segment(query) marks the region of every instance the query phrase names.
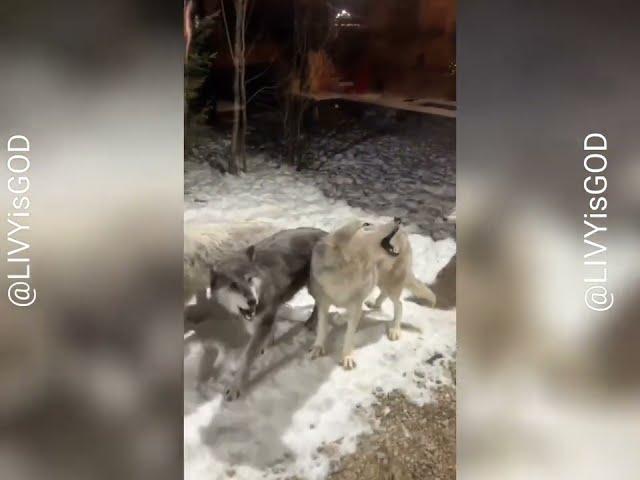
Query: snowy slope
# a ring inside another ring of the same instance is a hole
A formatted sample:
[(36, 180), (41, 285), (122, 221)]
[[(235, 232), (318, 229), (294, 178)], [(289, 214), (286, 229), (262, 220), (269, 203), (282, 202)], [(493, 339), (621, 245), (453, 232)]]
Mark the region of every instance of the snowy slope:
[[(385, 327), (392, 315), (392, 304), (385, 303), (381, 312), (370, 312), (361, 323), (356, 338), (356, 370), (346, 372), (337, 364), (345, 330), (338, 311), (332, 317), (333, 326), (328, 339), (328, 356), (313, 361), (307, 352), (314, 338), (302, 325), (311, 310), (314, 300), (303, 290), (281, 311), (276, 343), (261, 356), (252, 369), (252, 384), (248, 392), (235, 402), (224, 402), (220, 394), (232, 373), (235, 357), (240, 351), (234, 344), (214, 343), (224, 352), (223, 368), (200, 389), (197, 380), (205, 349), (198, 337), (192, 337), (185, 348), (185, 393), (184, 442), (185, 476), (187, 480), (286, 478), (293, 475), (305, 479), (322, 479), (328, 475), (330, 462), (355, 449), (357, 436), (371, 428), (368, 406), (375, 400), (373, 393), (400, 389), (416, 403), (430, 401), (430, 392), (437, 383), (449, 383), (450, 379), (437, 361), (433, 366), (424, 362), (437, 352), (449, 357), (455, 353), (455, 311), (440, 311), (405, 302), (402, 339), (392, 343), (385, 336)], [(252, 173), (237, 177), (223, 176), (206, 165), (189, 164), (185, 172), (185, 223), (209, 223), (252, 220), (269, 221), (280, 227), (312, 226), (331, 230), (354, 216), (375, 221), (389, 220), (349, 207), (346, 203), (327, 198), (314, 186), (284, 167), (275, 174), (273, 167), (257, 166)], [(414, 271), (421, 280), (430, 281), (455, 253), (455, 242), (450, 239), (435, 242), (424, 236), (413, 234), (409, 236), (414, 250)], [(233, 325), (245, 335), (243, 321)], [(214, 319), (208, 325), (215, 331)], [(332, 447), (319, 450), (323, 444)]]

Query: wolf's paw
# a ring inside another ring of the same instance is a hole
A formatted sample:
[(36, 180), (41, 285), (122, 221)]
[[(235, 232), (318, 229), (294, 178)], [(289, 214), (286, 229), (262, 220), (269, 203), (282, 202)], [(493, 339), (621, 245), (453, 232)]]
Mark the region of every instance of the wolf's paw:
[(369, 308), (371, 310), (379, 310), (381, 307), (381, 305), (378, 305), (375, 301), (371, 300), (369, 300), (365, 302), (365, 306)]
[(401, 333), (399, 328), (389, 328), (387, 331), (387, 335), (390, 341), (395, 341), (399, 340)]
[(230, 402), (236, 400), (240, 397), (241, 393), (241, 386), (237, 383), (239, 382), (234, 382), (226, 389), (225, 394), (225, 400)]
[(323, 346), (315, 345), (314, 345), (310, 351), (310, 353), (311, 359), (315, 359), (325, 355), (325, 350)]
[(350, 370), (355, 368), (356, 367), (356, 363), (354, 357), (351, 355), (347, 355), (343, 357), (342, 361), (342, 365), (345, 370)]
[(225, 400), (230, 402), (231, 401), (237, 400), (240, 396), (240, 390), (235, 388), (228, 388), (225, 393)]

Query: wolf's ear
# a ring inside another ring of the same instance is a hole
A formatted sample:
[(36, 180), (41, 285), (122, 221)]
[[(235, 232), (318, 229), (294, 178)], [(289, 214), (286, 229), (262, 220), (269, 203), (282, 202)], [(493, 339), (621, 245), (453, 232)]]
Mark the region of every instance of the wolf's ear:
[(255, 259), (255, 246), (253, 245), (249, 247), (248, 247), (246, 251), (247, 256), (250, 261), (253, 262)]

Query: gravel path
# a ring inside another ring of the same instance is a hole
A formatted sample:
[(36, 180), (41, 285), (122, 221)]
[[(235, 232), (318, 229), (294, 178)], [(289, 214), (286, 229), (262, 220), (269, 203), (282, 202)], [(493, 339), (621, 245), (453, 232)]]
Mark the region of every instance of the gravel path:
[(374, 406), (375, 429), (373, 434), (361, 437), (356, 453), (343, 458), (334, 468), (329, 480), (454, 480), (456, 476), (456, 407), (455, 388), (443, 387), (437, 394), (435, 402), (419, 406), (410, 402), (402, 395), (396, 392), (378, 397), (378, 403)]

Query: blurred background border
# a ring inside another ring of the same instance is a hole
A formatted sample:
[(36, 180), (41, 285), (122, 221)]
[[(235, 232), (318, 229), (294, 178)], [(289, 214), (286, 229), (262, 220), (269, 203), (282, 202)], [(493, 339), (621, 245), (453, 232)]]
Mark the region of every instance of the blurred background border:
[[(38, 295), (33, 306), (21, 309), (10, 304), (4, 294), (0, 309), (0, 477), (16, 479), (119, 479), (148, 478), (174, 480), (182, 477), (182, 307), (182, 250), (183, 58), (182, 3), (176, 2), (126, 1), (91, 2), (5, 1), (0, 9), (3, 20), (0, 30), (0, 49), (3, 66), (0, 84), (3, 112), (0, 121), (3, 157), (0, 184), (7, 186), (7, 140), (14, 134), (29, 138), (30, 228), (15, 235), (29, 244), (32, 284)], [(7, 276), (15, 266), (1, 261), (3, 292), (8, 288)], [(12, 211), (12, 197), (3, 186), (3, 210)]]
[[(637, 313), (640, 284), (638, 252), (640, 200), (640, 179), (638, 123), (640, 64), (633, 53), (639, 39), (637, 24), (638, 6), (633, 2), (509, 2), (500, 0), (491, 2), (460, 2), (458, 38), (458, 236), (459, 242), (458, 309), (458, 472), (461, 478), (630, 478), (637, 477), (640, 436), (637, 430), (639, 378), (637, 371), (640, 330)], [(590, 238), (606, 245), (608, 287), (615, 295), (615, 304), (608, 312), (589, 311), (584, 301), (586, 271), (583, 262), (586, 255), (584, 213), (591, 213), (584, 188), (583, 139), (593, 131), (607, 136), (607, 230)]]

